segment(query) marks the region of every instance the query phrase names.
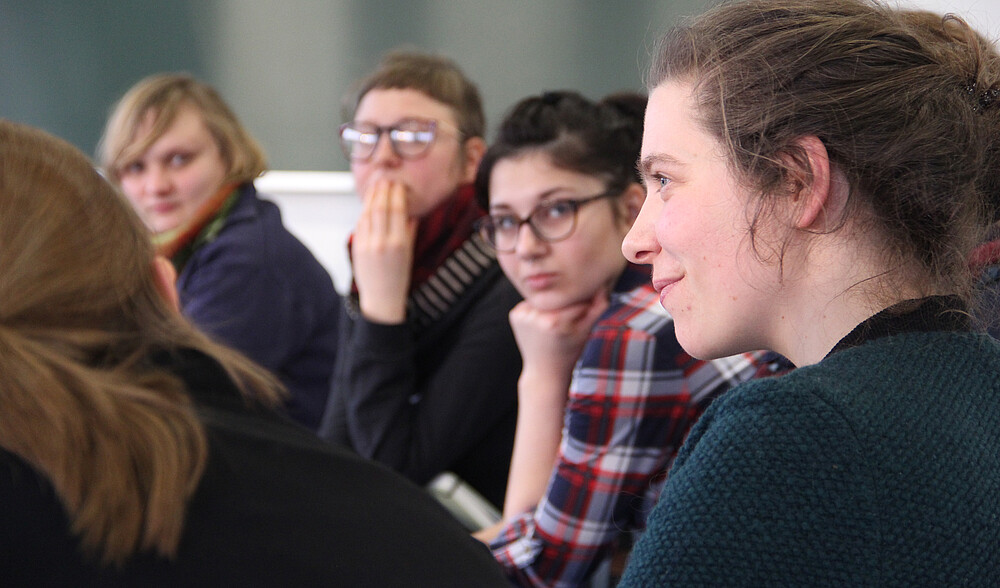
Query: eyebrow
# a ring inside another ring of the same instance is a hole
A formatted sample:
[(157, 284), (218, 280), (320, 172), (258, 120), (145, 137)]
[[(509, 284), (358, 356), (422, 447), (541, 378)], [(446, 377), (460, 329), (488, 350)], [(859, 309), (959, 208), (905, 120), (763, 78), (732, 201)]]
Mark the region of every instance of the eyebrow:
[(666, 154), (654, 154), (638, 160), (636, 165), (637, 169), (642, 176), (650, 175), (653, 167), (658, 164), (677, 165), (683, 165), (681, 161), (674, 157)]
[[(551, 198), (553, 194), (571, 189), (564, 186), (557, 186), (544, 191), (537, 196), (537, 201), (536, 206), (542, 202)], [(499, 204), (490, 203), (490, 210), (497, 209), (511, 210), (512, 208), (510, 205), (501, 203)]]
[(675, 165), (683, 165), (680, 161), (672, 156), (665, 154), (654, 154), (637, 160), (635, 167), (642, 185), (644, 188), (648, 187), (647, 178), (652, 177), (652, 168), (658, 164)]

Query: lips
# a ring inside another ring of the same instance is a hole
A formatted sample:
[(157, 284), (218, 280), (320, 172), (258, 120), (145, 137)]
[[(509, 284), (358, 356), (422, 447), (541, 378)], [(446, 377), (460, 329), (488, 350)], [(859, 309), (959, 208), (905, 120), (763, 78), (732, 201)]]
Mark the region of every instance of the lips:
[(665, 300), (667, 296), (672, 290), (675, 284), (676, 284), (683, 278), (677, 277), (679, 278), (654, 278), (652, 282), (653, 288), (658, 292), (661, 305), (662, 306), (666, 307)]
[(669, 289), (672, 285), (678, 282), (681, 278), (654, 278), (652, 282), (652, 286), (657, 292), (661, 292), (665, 289)]
[(158, 203), (150, 207), (150, 211), (155, 214), (160, 215), (171, 213), (179, 207), (179, 204), (171, 202), (165, 202), (161, 203)]
[(524, 278), (523, 281), (528, 287), (534, 290), (541, 290), (551, 287), (555, 282), (557, 278), (557, 274), (553, 273), (539, 273), (530, 275)]

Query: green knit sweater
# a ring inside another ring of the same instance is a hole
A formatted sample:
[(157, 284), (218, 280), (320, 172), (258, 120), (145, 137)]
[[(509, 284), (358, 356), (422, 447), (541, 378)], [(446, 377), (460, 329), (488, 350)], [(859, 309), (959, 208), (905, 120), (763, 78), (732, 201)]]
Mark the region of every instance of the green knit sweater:
[(747, 382), (715, 402), (691, 431), (627, 568), (621, 586), (1000, 586), (1000, 344), (984, 335), (958, 332), (923, 332), (884, 337), (833, 354), (821, 362), (781, 377)]

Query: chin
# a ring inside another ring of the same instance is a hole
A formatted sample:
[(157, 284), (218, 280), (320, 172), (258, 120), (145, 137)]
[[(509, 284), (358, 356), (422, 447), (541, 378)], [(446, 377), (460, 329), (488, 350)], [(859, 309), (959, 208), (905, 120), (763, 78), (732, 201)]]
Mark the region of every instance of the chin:
[(548, 311), (555, 311), (563, 309), (575, 304), (588, 302), (593, 296), (574, 296), (568, 293), (553, 291), (546, 291), (533, 294), (529, 293), (526, 295), (522, 292), (523, 297), (527, 300), (530, 305), (539, 310)]
[(720, 346), (705, 340), (706, 330), (683, 320), (678, 320), (677, 315), (673, 315), (674, 317), (675, 334), (677, 341), (687, 354), (696, 359), (705, 360), (715, 359), (729, 354), (718, 353)]
[(149, 224), (150, 230), (157, 234), (164, 233), (172, 230), (178, 227), (181, 224), (178, 222), (169, 222), (161, 221)]
[(569, 301), (565, 296), (555, 295), (549, 292), (536, 293), (526, 292), (521, 292), (524, 299), (535, 309), (545, 311), (552, 311), (562, 309), (569, 305)]

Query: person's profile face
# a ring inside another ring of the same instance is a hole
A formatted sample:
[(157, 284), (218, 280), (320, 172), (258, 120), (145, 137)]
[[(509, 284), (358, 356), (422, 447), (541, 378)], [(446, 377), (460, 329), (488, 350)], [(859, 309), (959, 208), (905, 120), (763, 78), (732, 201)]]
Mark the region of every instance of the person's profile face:
[(415, 119), (438, 121), (435, 137), (432, 144), (417, 158), (403, 158), (393, 149), (387, 133), (382, 134), (370, 157), (363, 159), (351, 159), (351, 166), (357, 193), (363, 197), (378, 178), (384, 178), (403, 184), (406, 189), (409, 217), (421, 218), (449, 198), (461, 184), (472, 181), (475, 165), (470, 167), (465, 157), (464, 142), (458, 130), (456, 117), (450, 107), (415, 89), (374, 89), (367, 92), (361, 100), (355, 113), (354, 122), (385, 128), (396, 126), (405, 121)]
[(738, 184), (726, 163), (720, 143), (701, 126), (690, 83), (669, 80), (654, 88), (647, 106), (639, 167), (647, 190), (642, 208), (622, 247), (630, 261), (653, 265), (653, 283), (662, 305), (674, 317), (677, 339), (688, 353), (699, 358), (714, 358), (764, 347), (758, 343), (774, 322), (777, 271), (752, 253), (749, 236), (748, 192)]
[[(119, 177), (122, 189), (141, 217), (154, 233), (160, 233), (174, 229), (192, 218), (200, 206), (220, 189), (227, 173), (226, 166), (217, 143), (205, 125), (201, 114), (194, 106), (181, 107), (168, 129), (141, 154), (121, 167)], [(136, 141), (143, 140), (153, 124), (152, 113), (147, 113), (136, 134)]]
[[(528, 303), (539, 310), (555, 310), (592, 299), (601, 290), (609, 290), (626, 265), (620, 246), (628, 226), (613, 211), (621, 191), (609, 191), (602, 179), (553, 166), (548, 155), (540, 152), (530, 152), (513, 158), (500, 159), (490, 173), (490, 214), (494, 228), (494, 239), (498, 245), (497, 257), (503, 271)], [(530, 218), (536, 226), (520, 222)], [(604, 194), (611, 195), (591, 200), (587, 199)]]

